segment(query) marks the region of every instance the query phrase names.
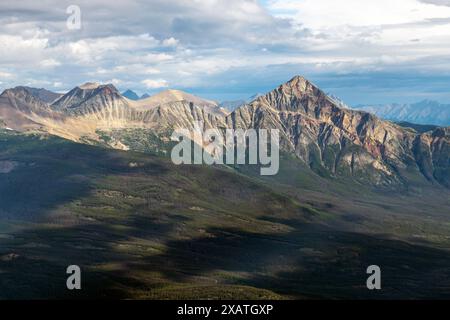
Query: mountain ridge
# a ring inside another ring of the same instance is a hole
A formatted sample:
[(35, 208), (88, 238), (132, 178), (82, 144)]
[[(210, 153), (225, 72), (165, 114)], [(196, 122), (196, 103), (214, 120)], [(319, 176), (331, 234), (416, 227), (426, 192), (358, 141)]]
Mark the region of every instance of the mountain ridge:
[[(249, 104), (240, 107), (227, 117), (227, 124), (235, 128), (253, 128), (280, 129), (281, 148), (295, 154), (314, 170), (335, 176), (346, 175), (368, 177), (377, 184), (402, 182), (405, 174), (399, 172), (414, 169), (421, 170), (427, 180), (442, 183), (449, 187), (449, 164), (442, 160), (443, 154), (448, 156), (450, 140), (447, 129), (436, 138), (436, 131), (420, 134), (406, 130), (396, 124), (381, 120), (369, 113), (338, 107), (335, 102), (311, 82), (300, 76), (298, 76)], [(440, 159), (438, 171), (443, 173), (444, 178), (434, 179), (433, 155)], [(417, 148), (427, 156), (422, 157), (418, 156)], [(427, 168), (426, 175), (422, 170), (423, 166)]]
[[(370, 113), (341, 107), (339, 103), (303, 76), (296, 76), (284, 84), (229, 113), (221, 112), (217, 103), (176, 90), (167, 90), (149, 98), (138, 101), (127, 100), (111, 83), (105, 85), (89, 83), (74, 88), (51, 104), (40, 101), (25, 90), (5, 91), (0, 97), (0, 118), (9, 126), (9, 122), (13, 123), (12, 129), (20, 130), (41, 130), (76, 141), (102, 141), (97, 130), (102, 130), (103, 136), (112, 130), (121, 130), (129, 128), (151, 130), (160, 139), (167, 141), (170, 132), (178, 128), (192, 130), (195, 122), (203, 122), (207, 128), (262, 129), (280, 129), (280, 150), (294, 155), (317, 173), (331, 178), (348, 177), (377, 185), (388, 185), (408, 182), (411, 176), (418, 176), (425, 181), (450, 187), (449, 138), (449, 128), (440, 128), (427, 132), (418, 132), (381, 119)], [(120, 140), (109, 143), (110, 147), (128, 149), (126, 142)], [(14, 123), (14, 118), (23, 120), (23, 129), (20, 122)]]
[(353, 107), (353, 109), (367, 111), (375, 114), (381, 118), (392, 121), (401, 122), (401, 121), (424, 125), (450, 126), (450, 104), (444, 104), (430, 100), (423, 100), (417, 103), (403, 104), (396, 103), (381, 105), (360, 105)]

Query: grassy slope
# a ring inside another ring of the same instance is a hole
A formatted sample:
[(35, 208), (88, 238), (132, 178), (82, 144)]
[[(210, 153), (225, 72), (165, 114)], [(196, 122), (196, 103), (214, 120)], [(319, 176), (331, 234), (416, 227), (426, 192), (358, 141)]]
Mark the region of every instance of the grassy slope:
[[(231, 169), (196, 166), (174, 166), (166, 159), (137, 153), (116, 151), (76, 144), (60, 139), (18, 135), (2, 132), (0, 136), (0, 161), (13, 161), (19, 165), (12, 172), (0, 174), (0, 294), (0, 298), (114, 297), (127, 298), (246, 298), (254, 299), (275, 298), (382, 298), (439, 297), (450, 296), (450, 266), (448, 209), (449, 203), (434, 191), (423, 190), (422, 196), (376, 194), (362, 186), (349, 189), (301, 170), (301, 165), (291, 161), (284, 163), (279, 178), (262, 180), (242, 170), (248, 177)], [(371, 264), (379, 264), (383, 271), (383, 291), (376, 293), (365, 290), (365, 268)], [(83, 272), (83, 291), (69, 293), (65, 288), (65, 268), (71, 264), (81, 265)]]

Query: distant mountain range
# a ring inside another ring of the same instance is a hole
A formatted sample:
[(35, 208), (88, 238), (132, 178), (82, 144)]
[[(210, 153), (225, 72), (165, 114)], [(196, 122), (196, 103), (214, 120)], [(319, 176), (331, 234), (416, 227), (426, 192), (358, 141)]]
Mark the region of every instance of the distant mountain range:
[(231, 112), (235, 110), (245, 104), (251, 102), (260, 96), (264, 95), (260, 93), (253, 95), (246, 99), (222, 101), (219, 105), (219, 106)]
[(403, 121), (412, 123), (443, 126), (450, 126), (450, 104), (442, 104), (435, 101), (428, 100), (424, 100), (420, 102), (411, 104), (396, 104), (398, 103), (382, 105), (363, 105), (355, 106), (354, 109), (366, 111), (374, 114), (381, 118), (388, 120), (399, 122)]
[(145, 93), (140, 97), (139, 98), (138, 94), (133, 91), (129, 89), (122, 93), (123, 96), (131, 100), (137, 100), (144, 99), (150, 97), (150, 95), (146, 93)]
[[(143, 147), (151, 149), (155, 144), (148, 142), (149, 133), (157, 140), (158, 148), (168, 141), (171, 132), (177, 128), (192, 129), (196, 121), (204, 122), (205, 128), (280, 129), (281, 150), (296, 157), (317, 174), (331, 178), (350, 178), (357, 181), (382, 186), (410, 183), (438, 183), (450, 188), (450, 128), (436, 127), (429, 131), (423, 132), (381, 120), (371, 113), (348, 109), (303, 77), (297, 76), (264, 95), (257, 96), (253, 101), (246, 102), (232, 112), (228, 112), (217, 103), (177, 90), (167, 90), (148, 98), (135, 101), (125, 97), (111, 84), (86, 83), (71, 90), (51, 103), (43, 100), (36, 91), (21, 87), (5, 90), (0, 96), (0, 119), (4, 126), (19, 131), (35, 131), (46, 132), (76, 141), (91, 144), (104, 144), (117, 149), (142, 151)], [(146, 134), (140, 134), (129, 130), (145, 130)]]
[(128, 89), (128, 90), (125, 91), (121, 94), (125, 97), (131, 100), (138, 100), (141, 98), (133, 91)]

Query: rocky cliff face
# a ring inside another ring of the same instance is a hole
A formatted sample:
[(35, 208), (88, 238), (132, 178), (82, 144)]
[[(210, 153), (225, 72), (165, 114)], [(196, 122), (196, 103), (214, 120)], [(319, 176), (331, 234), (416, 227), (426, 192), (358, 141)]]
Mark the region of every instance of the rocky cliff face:
[(450, 139), (447, 129), (440, 129), (439, 133), (435, 132), (420, 135), (412, 130), (407, 130), (393, 123), (381, 120), (369, 113), (339, 107), (335, 101), (310, 82), (302, 77), (296, 77), (276, 89), (235, 111), (226, 118), (227, 125), (236, 128), (278, 128), (281, 133), (281, 149), (294, 153), (314, 170), (326, 175), (338, 176), (347, 175), (379, 184), (388, 184), (404, 180), (409, 170), (420, 170), (427, 180), (448, 184), (449, 156), (448, 150)]
[(52, 110), (49, 105), (33, 95), (31, 91), (24, 87), (17, 87), (15, 88), (5, 90), (0, 96), (0, 118), (5, 126), (19, 131), (37, 129), (41, 128), (46, 119), (60, 119), (62, 115)]
[(416, 162), (422, 174), (430, 181), (436, 180), (443, 185), (450, 187), (450, 145), (449, 141), (450, 133), (450, 127), (445, 128), (438, 128), (430, 132), (424, 133), (419, 135), (415, 138), (412, 151), (413, 151)]
[[(343, 108), (333, 99), (303, 77), (295, 77), (285, 84), (226, 115), (209, 102), (187, 94), (172, 90), (162, 94), (160, 99), (155, 97), (138, 101), (132, 101), (122, 96), (114, 86), (89, 83), (75, 88), (51, 104), (41, 101), (24, 88), (8, 89), (0, 97), (0, 118), (5, 125), (17, 130), (41, 130), (77, 141), (99, 141), (98, 131), (108, 135), (108, 131), (134, 128), (150, 130), (167, 140), (167, 134), (178, 128), (193, 129), (194, 122), (203, 122), (206, 128), (251, 128), (280, 129), (281, 150), (294, 154), (313, 170), (322, 175), (333, 177), (350, 177), (364, 182), (382, 185), (400, 183), (416, 179), (450, 186), (450, 141), (449, 128), (438, 128), (433, 131), (422, 133), (379, 119), (370, 113)], [(128, 149), (122, 141), (114, 141), (110, 145), (117, 148)]]

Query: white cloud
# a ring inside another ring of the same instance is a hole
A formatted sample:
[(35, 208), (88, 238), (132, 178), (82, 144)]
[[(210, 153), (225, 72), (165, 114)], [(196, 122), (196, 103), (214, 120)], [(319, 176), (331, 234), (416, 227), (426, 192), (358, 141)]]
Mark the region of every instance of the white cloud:
[(105, 81), (106, 83), (110, 83), (116, 86), (119, 86), (123, 84), (123, 81), (119, 79), (114, 78), (106, 81)]
[(147, 75), (153, 75), (160, 74), (161, 72), (161, 71), (155, 68), (151, 67), (142, 67), (144, 68), (139, 68), (137, 71), (137, 73), (141, 73)]
[(165, 53), (145, 53), (141, 56), (137, 56), (132, 59), (134, 61), (145, 63), (155, 63), (167, 61), (173, 59), (173, 56), (169, 54)]
[(9, 78), (13, 76), (11, 73), (7, 72), (0, 71), (0, 78)]
[(43, 58), (46, 47), (47, 48), (49, 40), (48, 38), (38, 38), (40, 37), (25, 38), (21, 36), (5, 35), (0, 33), (0, 65), (13, 64), (18, 61), (27, 62), (37, 62)]
[(172, 37), (169, 38), (164, 40), (163, 39), (162, 45), (165, 46), (173, 47), (178, 45), (179, 44), (179, 40), (176, 39)]
[(142, 82), (147, 88), (152, 89), (164, 88), (169, 86), (168, 82), (166, 80), (160, 79), (155, 80), (153, 79), (145, 79), (147, 80), (143, 80)]
[(371, 0), (304, 0), (300, 1), (290, 0), (274, 0), (269, 2), (269, 9), (280, 16), (294, 18), (305, 27), (315, 29), (326, 29), (344, 25), (355, 26), (376, 26), (383, 25), (402, 24), (422, 21), (426, 19), (447, 18), (450, 16), (450, 8), (440, 6), (428, 3), (424, 3), (417, 0), (379, 0), (375, 1)]
[(313, 58), (317, 67), (323, 71), (323, 65), (332, 70), (340, 67), (344, 61), (347, 72), (367, 70), (380, 70), (407, 64), (421, 72), (434, 70), (430, 66), (439, 63), (442, 70), (450, 71), (450, 65), (441, 66), (442, 59), (432, 59), (449, 54), (450, 48), (450, 7), (439, 5), (438, 1), (429, 1), (435, 4), (414, 0), (380, 0), (376, 1), (366, 0), (305, 0), (301, 1), (287, 0), (273, 0), (268, 2), (268, 8), (275, 16), (291, 20), (293, 26), (299, 30), (307, 30), (303, 38), (292, 41), (292, 46), (302, 49), (303, 53), (294, 58), (294, 61), (301, 56), (306, 60)]
[(51, 59), (46, 59), (41, 61), (39, 65), (45, 68), (50, 68), (58, 66), (62, 65), (60, 64), (62, 63), (54, 59), (50, 58)]

